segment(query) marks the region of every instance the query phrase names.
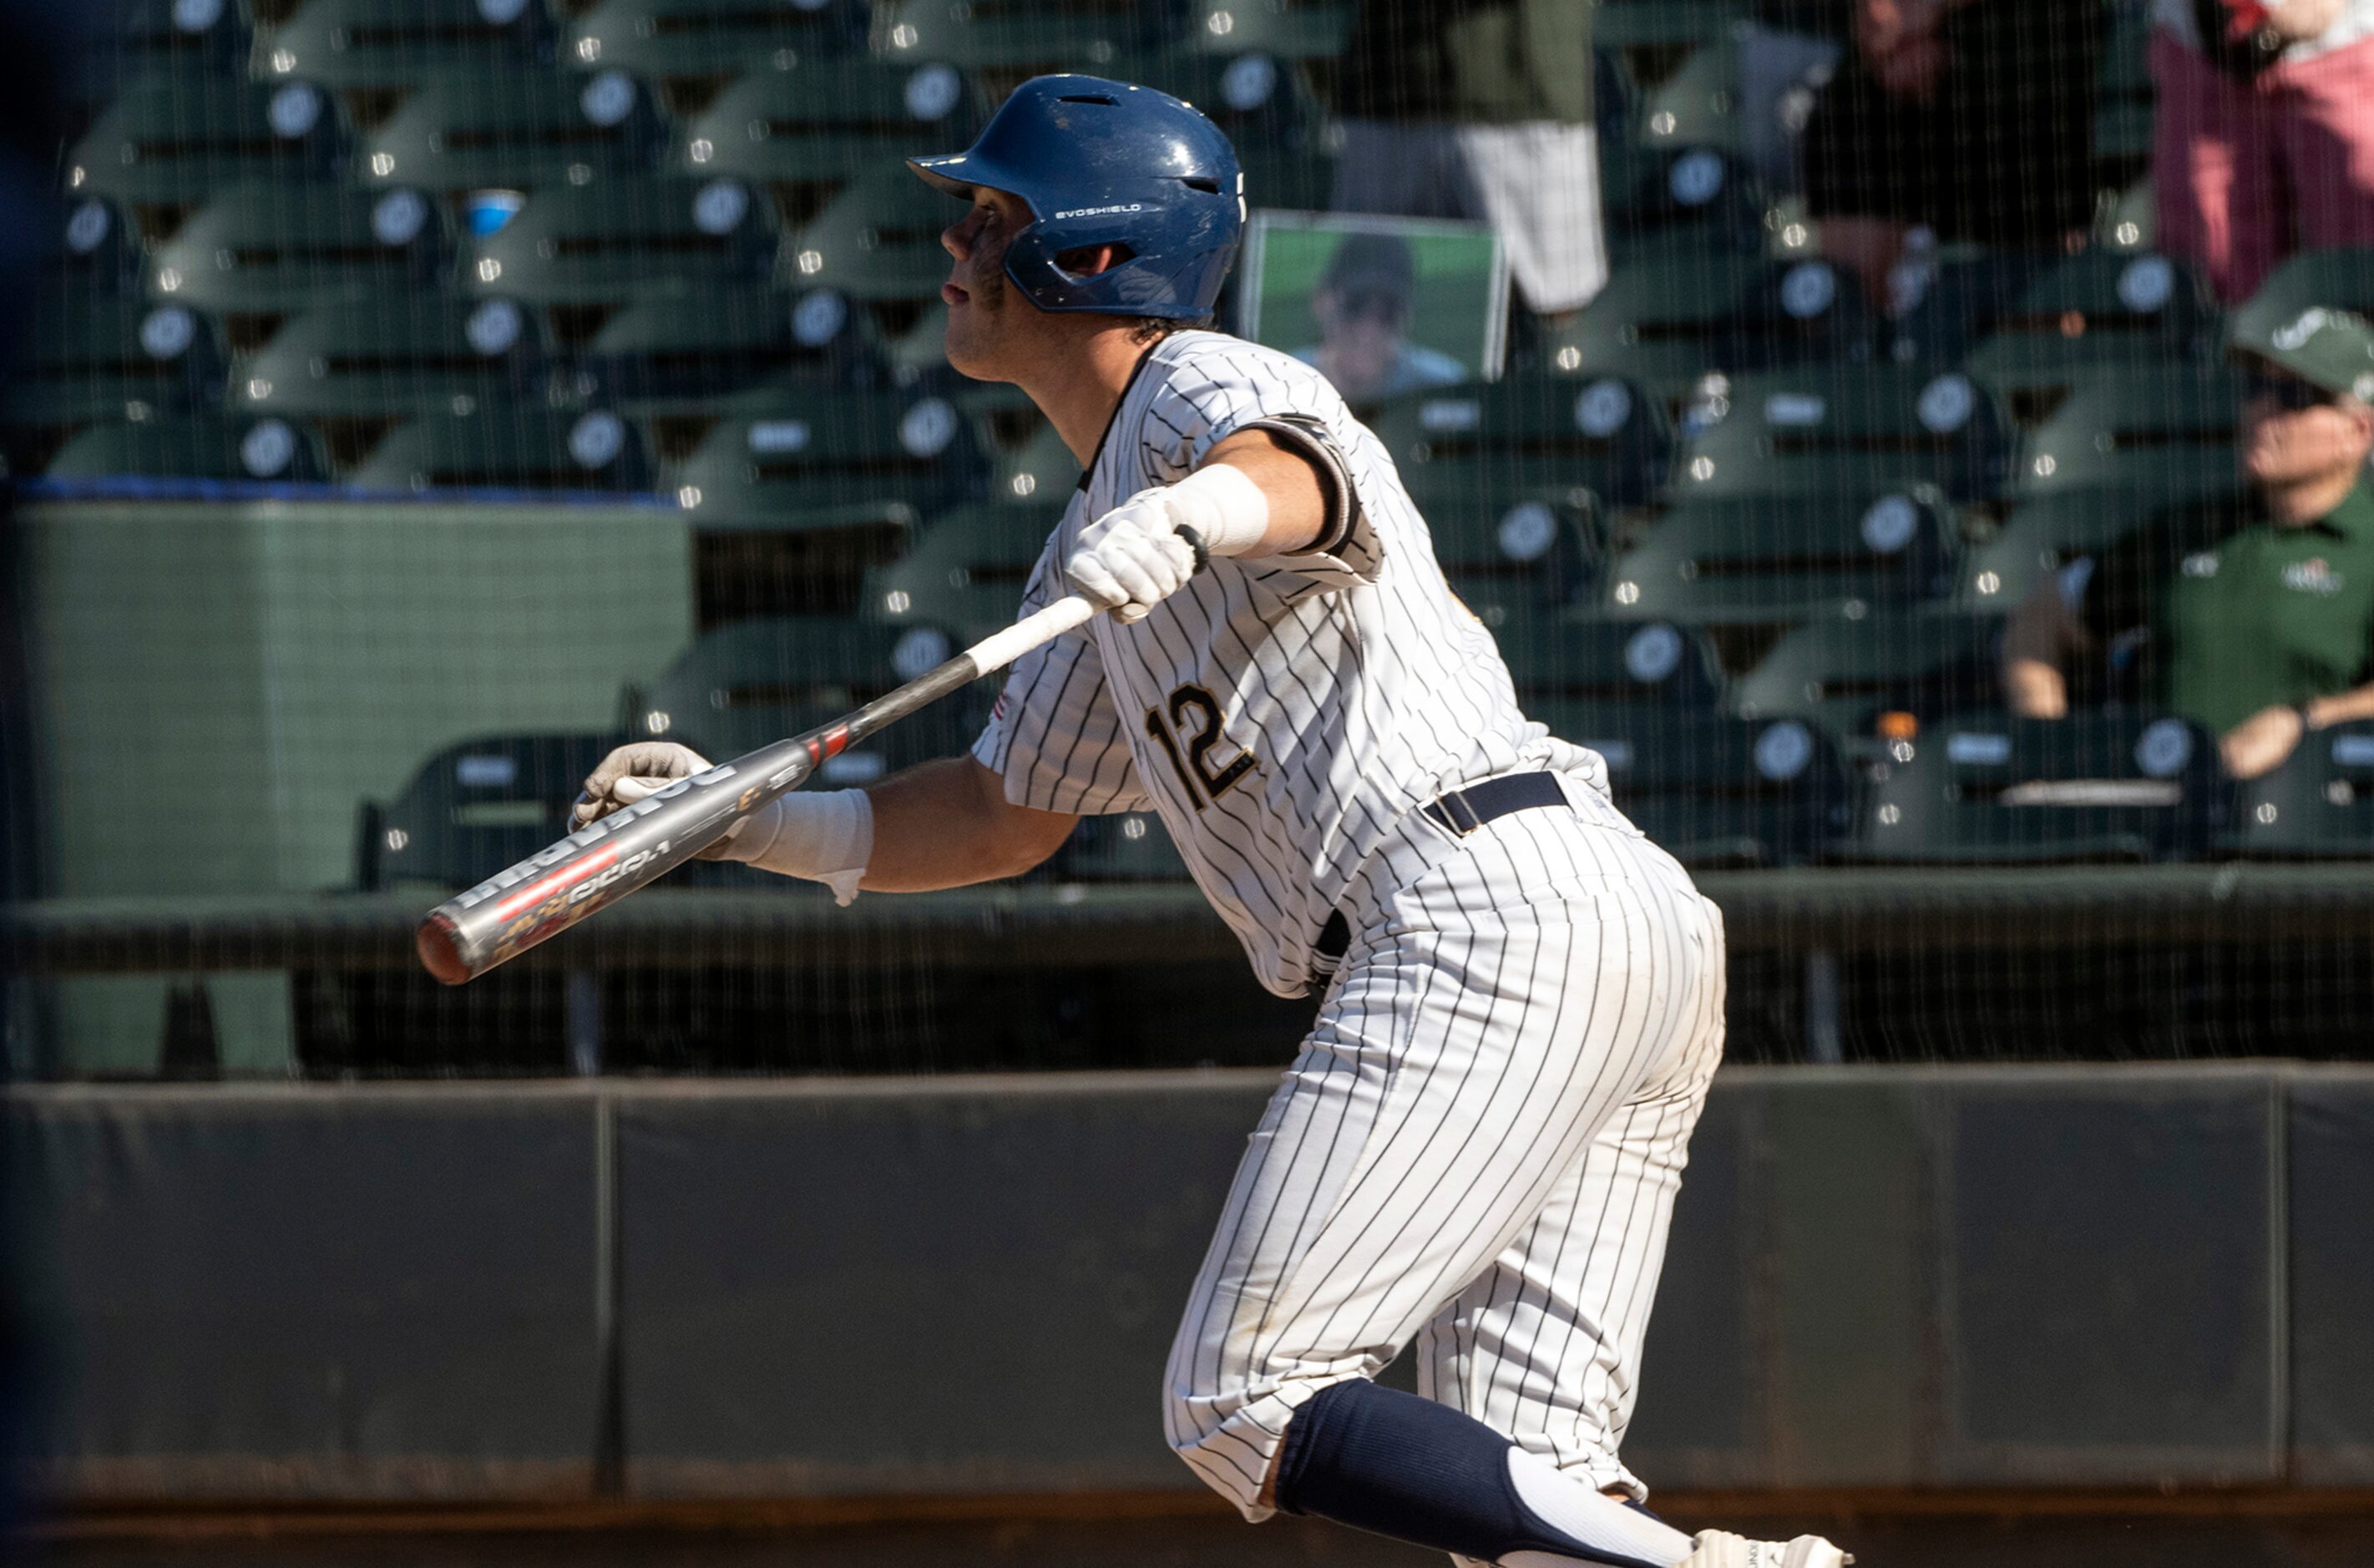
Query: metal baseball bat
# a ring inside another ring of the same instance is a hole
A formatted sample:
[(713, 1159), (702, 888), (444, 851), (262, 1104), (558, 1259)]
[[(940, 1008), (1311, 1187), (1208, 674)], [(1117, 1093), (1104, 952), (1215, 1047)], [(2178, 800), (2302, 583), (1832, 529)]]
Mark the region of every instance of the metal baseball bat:
[(764, 747), (676, 782), (642, 802), (623, 807), (435, 907), (417, 932), (417, 952), (428, 971), (447, 986), (464, 983), (654, 881), (723, 837), (735, 823), (805, 782), (825, 759), (1088, 620), (1096, 610), (1075, 594), (1060, 600), (839, 720)]

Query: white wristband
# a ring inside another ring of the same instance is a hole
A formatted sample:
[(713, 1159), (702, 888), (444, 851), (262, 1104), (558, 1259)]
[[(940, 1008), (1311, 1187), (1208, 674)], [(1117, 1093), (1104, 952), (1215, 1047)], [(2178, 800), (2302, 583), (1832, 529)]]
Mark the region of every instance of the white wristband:
[(1237, 556), (1256, 551), (1268, 532), (1271, 517), (1268, 497), (1249, 474), (1227, 462), (1209, 462), (1164, 492), (1178, 521), (1194, 530), (1212, 556)]
[(873, 818), (869, 795), (861, 789), (816, 793), (790, 792), (751, 815), (726, 843), (723, 856), (779, 874), (824, 882), (833, 892), (839, 904), (846, 906), (854, 900), (873, 848)]

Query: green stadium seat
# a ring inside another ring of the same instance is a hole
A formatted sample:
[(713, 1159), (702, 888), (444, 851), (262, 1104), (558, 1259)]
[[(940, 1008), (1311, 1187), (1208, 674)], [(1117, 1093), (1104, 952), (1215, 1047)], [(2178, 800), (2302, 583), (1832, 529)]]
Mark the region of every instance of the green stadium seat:
[(1743, 150), (1737, 117), (1739, 66), (1737, 43), (1727, 29), (1723, 33), (1687, 51), (1663, 78), (1639, 88), (1638, 134), (1641, 146), (1652, 148), (1711, 147), (1734, 152)]
[(246, 0), (119, 0), (106, 9), (103, 22), (93, 29), (84, 56), (81, 86), (103, 94), (123, 79), (147, 72), (243, 74), (253, 41), (252, 18)]
[(910, 531), (924, 517), (979, 495), (987, 482), (986, 462), (970, 422), (945, 398), (890, 392), (857, 392), (785, 388), (770, 389), (724, 401), (716, 411), (724, 414), (670, 470), (670, 483), (694, 526), (706, 530), (864, 527), (887, 522)]
[(2099, 194), (2093, 231), (2094, 243), (2117, 252), (2148, 251), (2156, 242), (2156, 208), (2152, 179), (2147, 172), (2106, 189)]
[(1994, 706), (1999, 700), (1996, 651), (2001, 618), (1957, 614), (1900, 613), (1808, 622), (1784, 634), (1731, 686), (1731, 710), (1747, 719), (1794, 717), (1820, 724), (1855, 753), (1866, 749), (1883, 714), (1908, 714), (1923, 726), (1950, 714)]
[(2023, 500), (2080, 491), (2118, 490), (2159, 498), (2179, 498), (2227, 487), (2235, 473), (2234, 441), (2241, 404), (2240, 379), (2231, 371), (2214, 367), (2169, 365), (2159, 369), (2099, 371), (2082, 377), (2051, 413), (2025, 435), (2007, 493)]
[(1604, 545), (1604, 521), (1596, 498), (1589, 490), (1577, 487), (1566, 493), (1501, 495), (1487, 490), (1468, 497), (1439, 497), (1424, 509), (1435, 556), (1455, 592), (1488, 625), (1498, 625), (1505, 611), (1575, 603), (1593, 580)]
[(941, 514), (925, 524), (904, 557), (867, 571), (859, 608), (864, 618), (894, 626), (933, 626), (946, 631), (957, 644), (967, 646), (1014, 623), (1032, 569), (1061, 517), (1045, 507), (1030, 509), (1010, 506), (976, 504)]
[(1285, 59), (1334, 59), (1341, 55), (1348, 41), (1357, 0), (1189, 0), (1183, 35), (1189, 46), (1232, 56), (1257, 50)]
[[(2088, 491), (2026, 501), (2013, 509), (1992, 537), (1966, 551), (1960, 571), (1959, 597), (1972, 609), (2002, 611), (2019, 604), (2042, 579), (2074, 558), (2108, 546), (2192, 497), (2172, 496), (2164, 489), (2157, 492)], [(2201, 493), (2206, 497), (2238, 490), (2239, 475), (2231, 474)]]
[(901, 167), (853, 181), (788, 242), (793, 279), (800, 287), (830, 287), (854, 299), (935, 301), (951, 265), (939, 236), (963, 215), (960, 205), (929, 187)]
[(1727, 37), (1733, 24), (1753, 16), (1752, 0), (1600, 0), (1593, 20), (1594, 37), (1603, 45), (1631, 48), (1701, 45)]
[(1563, 701), (1605, 708), (1627, 705), (1711, 712), (1719, 703), (1724, 681), (1712, 642), (1700, 628), (1664, 621), (1623, 621), (1553, 610), (1510, 606), (1491, 628), (1522, 700), (1530, 711), (1534, 705)]
[(697, 173), (734, 173), (756, 181), (837, 185), (862, 175), (900, 170), (903, 158), (923, 150), (967, 146), (989, 111), (984, 96), (971, 77), (943, 63), (905, 64), (835, 55), (800, 55), (788, 64), (762, 65), (729, 82), (707, 108), (684, 122), (680, 145), (685, 166)]
[(51, 293), (68, 297), (61, 308), (78, 309), (76, 300), (137, 290), (147, 274), (147, 252), (139, 229), (120, 205), (103, 195), (87, 194), (65, 202), (63, 222), (59, 224), (46, 270)]
[(2132, 170), (2145, 164), (2150, 157), (2156, 91), (2147, 63), (2148, 40), (2154, 23), (2151, 6), (2114, 3), (2098, 83), (2098, 96), (2093, 125), (2093, 155), (2098, 164)]
[(255, 416), (154, 419), (140, 423), (93, 426), (70, 438), (43, 468), (42, 478), (70, 487), (88, 488), (93, 482), (131, 478), (241, 483), (297, 484), (326, 482), (331, 473), (319, 437), (305, 425), (268, 415)]
[(1794, 495), (1871, 496), (1913, 485), (1928, 485), (1956, 502), (1991, 496), (2001, 486), (2008, 466), (2012, 433), (2008, 415), (1988, 390), (1961, 372), (1894, 366), (1804, 368), (1736, 377), (1701, 395), (1686, 419), (1674, 464), (1673, 495), (1681, 503), (1724, 497)]
[(1580, 485), (1612, 508), (1641, 504), (1654, 494), (1663, 476), (1670, 436), (1663, 406), (1628, 383), (1615, 378), (1520, 377), (1414, 394), (1387, 403), (1371, 424), (1421, 507), (1484, 491), (1563, 494)]
[(1070, 0), (1057, 7), (1000, 0), (884, 0), (877, 7), (872, 37), (876, 53), (894, 62), (941, 60), (962, 66), (1020, 67), (1025, 76), (1039, 70), (1097, 69), (1119, 54), (1137, 52), (1170, 41), (1177, 19), (1173, 7), (1134, 0)]
[(2002, 252), (1948, 263), (1897, 330), (1890, 347), (1897, 357), (1957, 366), (1999, 389), (2066, 386), (2082, 375), (2106, 369), (2149, 369), (2214, 357), (2219, 345), (2220, 320), (2204, 285), (2188, 265), (2154, 252), (2121, 253), (2094, 251), (2072, 257)]
[(511, 187), (537, 192), (643, 170), (653, 162), (668, 140), (665, 117), (650, 86), (624, 71), (611, 69), (581, 77), (507, 66), (499, 60), (477, 60), (425, 76), (389, 117), (363, 138), (359, 166), (362, 178), (371, 184), (401, 183), (438, 191)]
[(413, 86), (457, 66), (495, 66), (523, 77), (533, 69), (550, 66), (556, 29), (546, 0), (304, 0), (260, 40), (256, 51), (259, 71), (276, 77), (295, 73), (338, 88), (383, 88)]
[(393, 429), (348, 476), (359, 488), (418, 494), (450, 490), (565, 495), (649, 491), (654, 470), (637, 427), (606, 410), (560, 411), (541, 404), (477, 404), (466, 413), (427, 413)]
[(1597, 751), (1606, 762), (1615, 802), (1662, 848), (1692, 868), (1763, 867), (1807, 863), (1851, 820), (1851, 791), (1847, 770), (1832, 741), (1817, 727), (1792, 718), (1753, 722), (1709, 713), (1648, 708), (1635, 703), (1529, 703), (1526, 712), (1561, 737)]
[(360, 809), (356, 883), (364, 892), (420, 883), (450, 890), (469, 886), (546, 848), (567, 832), (566, 817), (588, 777), (620, 737), (581, 732), (480, 736), (444, 747), (424, 762), (394, 802), (365, 802)]
[(1049, 870), (1056, 881), (1112, 883), (1177, 883), (1190, 881), (1190, 874), (1158, 815), (1151, 811), (1084, 816), (1052, 860)]
[(698, 178), (662, 174), (537, 190), (502, 230), (467, 241), (459, 271), (466, 288), (557, 305), (626, 302), (671, 286), (694, 291), (769, 283), (775, 277), (781, 240), (773, 205), (764, 193), (734, 176)]
[(1060, 506), (1077, 485), (1082, 465), (1052, 426), (1037, 420), (1030, 437), (1010, 449), (999, 449), (995, 458), (995, 473), (990, 492), (993, 499), (1001, 503), (1030, 509), (1036, 514), (1052, 502)]
[(2374, 723), (2360, 721), (2333, 726), (2306, 736), (2291, 757), (2270, 773), (2238, 786), (2231, 825), (2219, 845), (2224, 853), (2286, 859), (2355, 859), (2374, 856)]
[[(1122, 59), (1094, 68), (1097, 74), (1156, 87), (1198, 106), (1228, 135), (1240, 157), (1248, 206), (1305, 210), (1323, 209), (1330, 205), (1334, 156), (1327, 146), (1325, 111), (1302, 67), (1263, 51), (1229, 54), (1199, 52), (1191, 48)], [(1236, 6), (1236, 15), (1251, 14), (1262, 0)]]
[(155, 291), (221, 311), (274, 312), (299, 310), (341, 298), (370, 298), (439, 284), (450, 265), (451, 245), (440, 203), (407, 186), (370, 193), (344, 184), (282, 182), (242, 184), (217, 194), (156, 248), (149, 275)]
[(1866, 497), (1839, 497), (1711, 499), (1685, 505), (1663, 516), (1607, 570), (1604, 602), (1611, 613), (1672, 617), (1705, 623), (1781, 623), (1916, 605), (1949, 597), (1957, 584), (1957, 519), (1942, 494), (1919, 487)]
[(579, 382), (588, 394), (640, 415), (700, 413), (710, 400), (774, 383), (850, 384), (862, 375), (869, 364), (863, 332), (865, 318), (831, 290), (813, 290), (799, 299), (768, 288), (739, 287), (659, 292), (633, 299), (608, 318), (578, 352)]
[(2204, 852), (2227, 824), (2234, 787), (2223, 775), (2215, 738), (2186, 720), (2147, 713), (2086, 713), (2058, 720), (2026, 720), (1994, 712), (1970, 714), (1924, 726), (1918, 737), (1893, 743), (1886, 764), (1868, 771), (1853, 829), (1832, 847), (1835, 859), (1924, 863), (2019, 863), (2180, 859)]
[(335, 175), (347, 158), (348, 133), (339, 103), (324, 88), (302, 79), (259, 85), (221, 74), (195, 70), (141, 76), (117, 93), (67, 155), (66, 184), (70, 197), (91, 193), (131, 204), (187, 207), (241, 182), (324, 180)]
[(328, 305), (288, 318), (262, 345), (241, 360), (234, 377), (233, 402), (247, 410), (323, 417), (387, 419), (539, 400), (551, 383), (557, 368), (548, 330), (540, 313), (508, 298), (470, 301), (447, 295), (415, 292)]
[(1601, 155), (1606, 232), (1612, 263), (1619, 269), (1643, 257), (1666, 254), (1678, 246), (1759, 254), (1766, 247), (1767, 200), (1737, 157), (1721, 147), (1602, 146)]
[(1818, 258), (1784, 262), (1677, 243), (1628, 262), (1573, 321), (1548, 336), (1544, 352), (1551, 363), (1569, 374), (1622, 376), (1677, 406), (1710, 371), (1751, 372), (1806, 362), (1862, 363), (1872, 358), (1876, 321), (1851, 278)]
[(562, 53), (566, 64), (585, 68), (619, 67), (651, 78), (708, 77), (864, 52), (869, 18), (865, 0), (594, 0), (569, 23)]
[(2268, 331), (2312, 307), (2342, 308), (2374, 316), (2374, 247), (2344, 247), (2301, 252), (2281, 263), (2238, 313), (2237, 329)]
[[(952, 656), (956, 647), (935, 627), (876, 626), (840, 616), (752, 617), (703, 633), (652, 685), (622, 693), (622, 725), (634, 736), (682, 742), (716, 763), (839, 720)], [(978, 689), (924, 708), (820, 766), (816, 782), (828, 787), (864, 783), (912, 762), (963, 752), (974, 737), (985, 701)]]
[(178, 303), (153, 304), (130, 297), (55, 301), (34, 311), (29, 336), (0, 394), (0, 415), (10, 426), (56, 427), (146, 418), (212, 408), (222, 400), (228, 358), (220, 325), (208, 314)]

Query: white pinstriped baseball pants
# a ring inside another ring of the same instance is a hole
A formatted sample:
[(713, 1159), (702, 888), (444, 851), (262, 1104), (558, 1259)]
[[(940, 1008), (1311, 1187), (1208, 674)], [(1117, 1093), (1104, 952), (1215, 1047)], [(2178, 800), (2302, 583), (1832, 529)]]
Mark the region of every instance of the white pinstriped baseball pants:
[(1440, 847), (1442, 858), (1399, 886), (1361, 893), (1358, 929), (1306, 1041), (1253, 1133), (1174, 1342), (1168, 1371), (1167, 1433), (1186, 1462), (1252, 1520), (1269, 1515), (1258, 1494), (1291, 1411), (1329, 1384), (1378, 1374), (1416, 1334), (1419, 1392), (1460, 1408), (1596, 1487), (1647, 1492), (1616, 1456), (1634, 1402), (1642, 1343), (1687, 1145), (1722, 1047), (1724, 970), (1721, 918), (1673, 860), (1579, 784), (1575, 809), (1515, 812)]

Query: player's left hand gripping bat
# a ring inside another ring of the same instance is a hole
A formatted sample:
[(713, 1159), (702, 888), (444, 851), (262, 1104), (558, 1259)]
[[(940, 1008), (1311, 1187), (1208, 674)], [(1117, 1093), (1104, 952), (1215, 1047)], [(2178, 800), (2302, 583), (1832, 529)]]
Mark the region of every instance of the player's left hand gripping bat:
[(461, 985), (654, 881), (720, 838), (739, 820), (805, 782), (824, 759), (1088, 620), (1096, 610), (1086, 599), (1074, 595), (1063, 598), (840, 720), (723, 763), (605, 816), (432, 909), (417, 930), (417, 949), (426, 969), (445, 985)]

